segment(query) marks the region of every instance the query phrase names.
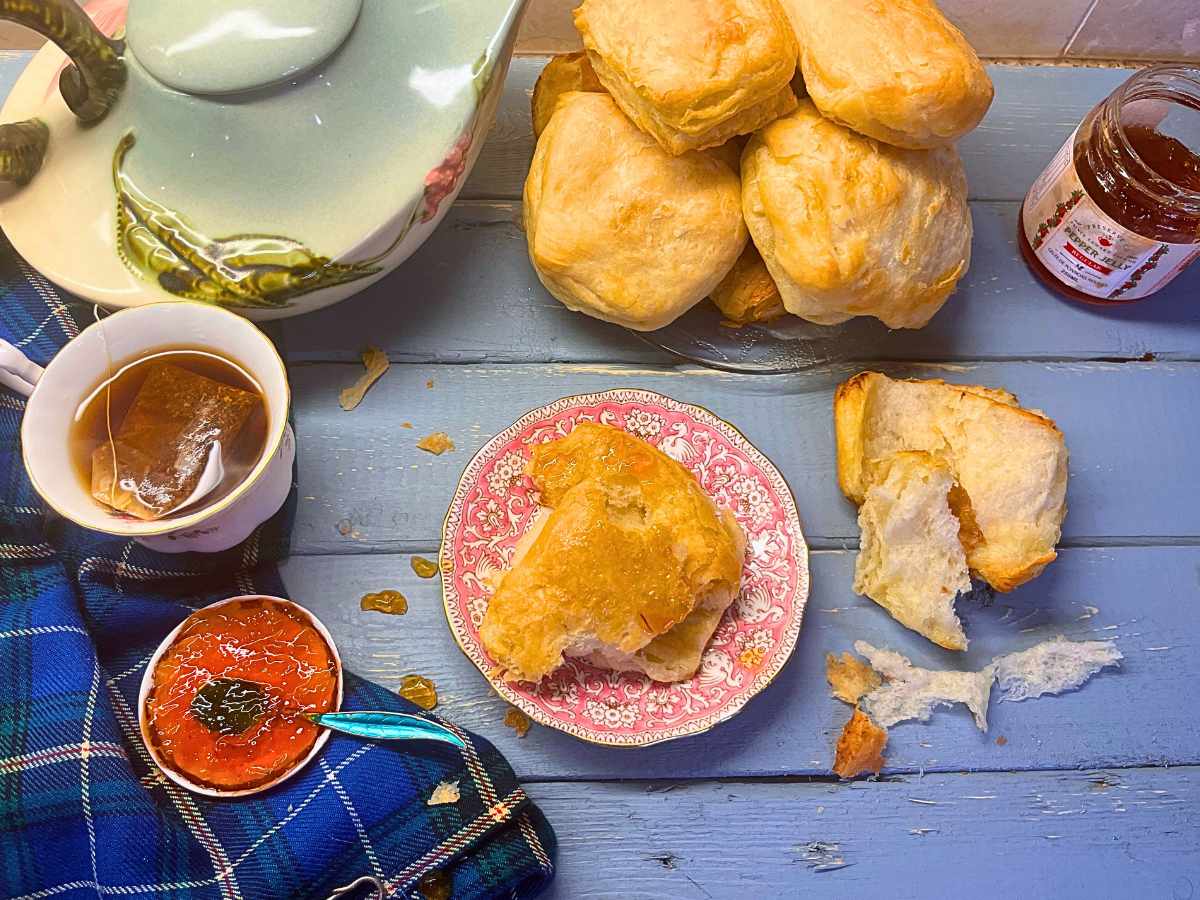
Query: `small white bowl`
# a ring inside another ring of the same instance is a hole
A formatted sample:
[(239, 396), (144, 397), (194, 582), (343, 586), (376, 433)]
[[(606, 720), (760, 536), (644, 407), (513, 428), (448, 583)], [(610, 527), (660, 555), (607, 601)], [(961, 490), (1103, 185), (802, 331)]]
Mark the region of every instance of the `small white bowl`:
[[(184, 774), (173, 769), (162, 757), (150, 737), (146, 712), (146, 702), (153, 684), (153, 673), (162, 657), (191, 617), (190, 615), (166, 636), (150, 659), (142, 678), (138, 698), (138, 714), (141, 736), (153, 762), (168, 779), (187, 790), (210, 797), (223, 799), (247, 796), (268, 790), (287, 780), (311, 762), (329, 739), (330, 731), (322, 729), (309, 752), (284, 772), (269, 782), (254, 787), (236, 790), (225, 790), (201, 785), (192, 781)], [(268, 595), (255, 594), (232, 597), (194, 611), (212, 610), (231, 603), (260, 599), (279, 603), (294, 611), (317, 630), (330, 649), (336, 669), (336, 689), (332, 711), (340, 710), (343, 697), (343, 670), (339, 653), (331, 635), (321, 621), (308, 610), (289, 600)]]

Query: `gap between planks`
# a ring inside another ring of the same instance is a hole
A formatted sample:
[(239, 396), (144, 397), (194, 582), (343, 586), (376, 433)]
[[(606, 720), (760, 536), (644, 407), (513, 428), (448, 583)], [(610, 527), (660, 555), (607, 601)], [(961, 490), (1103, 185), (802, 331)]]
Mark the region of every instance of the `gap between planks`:
[(1107, 774), (1172, 771), (1200, 775), (1200, 764), (1161, 764), (1131, 763), (1079, 768), (1046, 767), (1016, 768), (983, 767), (964, 769), (929, 769), (910, 768), (891, 770), (880, 776), (844, 780), (833, 774), (823, 775), (802, 774), (788, 775), (685, 776), (665, 778), (574, 776), (541, 777), (536, 775), (521, 777), (521, 784), (582, 784), (643, 786), (646, 794), (665, 793), (674, 789), (716, 784), (732, 785), (809, 784), (842, 787), (880, 783), (889, 784), (918, 784), (926, 777), (962, 777), (1004, 775), (1021, 776), (1033, 774), (1048, 776), (1081, 777), (1103, 786)]
[[(477, 359), (422, 357), (395, 351), (386, 352), (390, 364), (400, 366), (430, 366), (469, 367), (540, 365), (571, 372), (594, 374), (707, 377), (761, 378), (765, 379), (837, 374), (843, 370), (854, 372), (881, 367), (917, 366), (964, 372), (978, 365), (1001, 363), (1045, 365), (1086, 365), (1153, 366), (1160, 363), (1200, 363), (1200, 347), (1193, 353), (1165, 352), (1126, 357), (1106, 355), (1086, 356), (1036, 356), (974, 354), (969, 357), (947, 356), (923, 358), (919, 361), (899, 359), (834, 360), (791, 372), (751, 372), (697, 365), (666, 351), (658, 350), (663, 361), (648, 360), (641, 364), (631, 364), (626, 358), (594, 358), (584, 362), (572, 362), (549, 356), (543, 358), (495, 356)], [(349, 349), (325, 355), (286, 361), (289, 368), (337, 365), (361, 368), (361, 363), (354, 358), (361, 350)], [(266, 322), (265, 331), (282, 344)], [(656, 346), (647, 341), (647, 353), (655, 353)], [(286, 347), (280, 347), (286, 359)]]
[[(344, 550), (296, 548), (289, 553), (290, 557), (305, 558), (363, 556), (396, 556), (425, 555), (437, 557), (441, 546), (440, 541), (422, 541), (387, 542), (346, 544)], [(1200, 536), (1105, 536), (1085, 539), (1064, 539), (1055, 546), (1059, 549), (1183, 548), (1200, 546)], [(806, 535), (805, 539), (810, 553), (849, 553), (858, 551), (858, 539), (851, 537)]]

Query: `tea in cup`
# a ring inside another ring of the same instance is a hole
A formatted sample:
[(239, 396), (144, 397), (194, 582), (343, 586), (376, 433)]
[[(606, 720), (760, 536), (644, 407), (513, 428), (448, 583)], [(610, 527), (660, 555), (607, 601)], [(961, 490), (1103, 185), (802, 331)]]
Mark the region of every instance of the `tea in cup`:
[(34, 373), (22, 426), (23, 457), (31, 482), (49, 506), (73, 522), (96, 531), (130, 537), (160, 552), (219, 551), (238, 544), (282, 506), (290, 490), (295, 444), (287, 419), (290, 396), (285, 367), (271, 341), (249, 321), (220, 307), (190, 302), (167, 302), (123, 310), (96, 322), (62, 348), (41, 374)]

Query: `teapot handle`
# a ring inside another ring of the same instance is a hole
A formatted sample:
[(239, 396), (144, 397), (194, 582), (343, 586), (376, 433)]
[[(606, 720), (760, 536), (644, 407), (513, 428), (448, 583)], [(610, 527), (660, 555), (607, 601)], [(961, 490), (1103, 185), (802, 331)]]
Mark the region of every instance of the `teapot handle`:
[(0, 338), (0, 384), (25, 397), (29, 397), (43, 373), (43, 369), (27, 357), (18, 348)]
[[(124, 42), (103, 35), (75, 0), (0, 0), (0, 18), (28, 27), (57, 44), (73, 63), (63, 70), (59, 79), (59, 88), (66, 104), (85, 126), (102, 120), (118, 97), (126, 79), (126, 70), (123, 58)], [(41, 120), (32, 119), (19, 123), (0, 125), (0, 180), (25, 184), (40, 169), (49, 139), (49, 129)]]

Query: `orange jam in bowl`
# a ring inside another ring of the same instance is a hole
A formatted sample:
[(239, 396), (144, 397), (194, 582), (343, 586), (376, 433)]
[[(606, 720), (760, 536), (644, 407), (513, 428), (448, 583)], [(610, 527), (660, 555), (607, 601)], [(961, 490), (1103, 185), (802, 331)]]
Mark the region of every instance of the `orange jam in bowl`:
[(327, 732), (310, 722), (303, 713), (335, 711), (340, 704), (342, 688), (340, 663), (328, 632), (308, 611), (286, 600), (263, 596), (233, 598), (196, 611), (168, 636), (148, 665), (141, 687), (140, 716), (143, 737), (155, 761), (171, 779), (193, 790), (216, 796), (232, 796), (266, 789), (293, 773), (311, 758), (327, 738)]

